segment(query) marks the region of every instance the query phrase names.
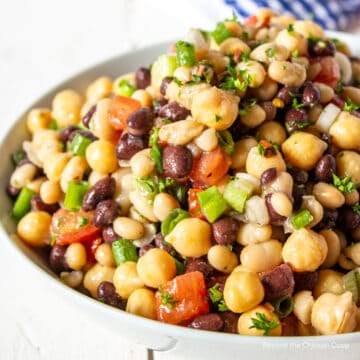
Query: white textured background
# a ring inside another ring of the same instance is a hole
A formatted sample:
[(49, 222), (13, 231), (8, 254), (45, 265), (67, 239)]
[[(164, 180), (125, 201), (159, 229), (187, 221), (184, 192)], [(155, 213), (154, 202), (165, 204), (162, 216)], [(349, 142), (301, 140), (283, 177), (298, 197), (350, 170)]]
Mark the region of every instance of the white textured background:
[[(211, 29), (215, 21), (232, 14), (217, 0), (212, 1), (130, 0), (64, 0), (60, 1), (44, 0), (0, 0), (0, 137), (4, 134), (16, 117), (34, 100), (51, 87), (76, 72), (108, 57), (142, 46), (182, 36), (191, 25)], [(97, 324), (91, 314), (80, 312), (39, 282), (37, 275), (6, 243), (6, 239), (0, 239), (0, 360), (40, 360), (147, 359), (147, 349), (132, 344)], [(176, 357), (165, 354), (155, 354), (154, 359), (171, 359)], [(191, 354), (191, 349), (186, 353)]]

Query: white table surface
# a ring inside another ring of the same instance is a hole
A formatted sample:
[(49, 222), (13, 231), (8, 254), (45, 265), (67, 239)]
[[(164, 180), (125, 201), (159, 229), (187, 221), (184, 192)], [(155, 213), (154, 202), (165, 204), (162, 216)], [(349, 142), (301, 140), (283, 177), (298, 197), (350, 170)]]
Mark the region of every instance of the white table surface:
[[(38, 0), (0, 0), (0, 137), (4, 134), (17, 116), (34, 100), (51, 87), (72, 74), (100, 60), (135, 48), (181, 36), (193, 25), (211, 29), (215, 21), (228, 16), (231, 12), (218, 2), (197, 1), (195, 8), (191, 1), (141, 0), (105, 0), (101, 1), (69, 0), (56, 1)], [(22, 360), (143, 359), (169, 359), (192, 358), (187, 350), (187, 355), (151, 354), (143, 347), (129, 342), (95, 322), (91, 314), (81, 312), (40, 283), (37, 275), (6, 243), (6, 239), (0, 239), (0, 272), (1, 276), (0, 295), (0, 360)]]

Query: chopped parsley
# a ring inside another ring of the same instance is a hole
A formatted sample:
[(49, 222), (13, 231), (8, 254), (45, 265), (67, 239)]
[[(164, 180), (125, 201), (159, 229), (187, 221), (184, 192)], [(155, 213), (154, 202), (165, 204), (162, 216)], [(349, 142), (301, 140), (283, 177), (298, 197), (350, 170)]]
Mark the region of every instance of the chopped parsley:
[(215, 121), (218, 122), (222, 120), (222, 117), (219, 115), (215, 114)]
[(218, 311), (222, 312), (227, 311), (229, 310), (223, 298), (223, 294), (221, 290), (219, 290), (219, 285), (217, 282), (213, 287), (209, 288), (208, 291), (210, 299), (213, 304), (217, 305), (218, 309)]
[(247, 70), (245, 69), (237, 71), (236, 70), (234, 66), (228, 64), (227, 69), (228, 75), (227, 75), (222, 83), (220, 83), (219, 87), (225, 90), (235, 90), (246, 91), (248, 86), (253, 80), (253, 76), (249, 74)]
[(293, 108), (297, 110), (298, 110), (306, 105), (302, 103), (299, 103), (299, 102), (296, 97), (294, 99), (293, 97), (292, 106)]
[(274, 57), (275, 53), (275, 47), (271, 47), (267, 49), (266, 50), (265, 52), (268, 57)]
[(247, 62), (249, 59), (250, 55), (250, 51), (246, 51), (242, 53), (241, 56), (241, 61), (243, 62)]
[(179, 301), (174, 300), (173, 295), (169, 293), (162, 293), (161, 296), (161, 303), (166, 306), (170, 309), (173, 309), (175, 307), (178, 302)]
[(271, 331), (278, 327), (280, 325), (277, 321), (273, 320), (269, 320), (264, 313), (262, 313), (256, 312), (255, 317), (251, 319), (253, 325), (250, 326), (249, 329), (255, 328), (259, 330), (264, 330), (264, 336), (269, 336)]
[(84, 226), (88, 223), (88, 219), (86, 217), (80, 216), (78, 219), (77, 224), (77, 228), (80, 228)]
[(159, 134), (159, 128), (154, 127), (149, 139), (149, 143), (151, 147), (150, 154), (151, 157), (154, 161), (156, 165), (157, 170), (159, 173), (163, 173), (162, 156), (162, 147), (158, 144)]
[(264, 156), (265, 154), (265, 150), (264, 146), (260, 143), (258, 143), (257, 146), (258, 151), (261, 156)]
[(352, 206), (353, 211), (358, 215), (360, 215), (360, 206), (359, 202), (355, 204)]
[(293, 58), (297, 58), (299, 56), (299, 52), (298, 49), (296, 49), (292, 51), (291, 55)]
[(292, 23), (290, 23), (287, 28), (287, 30), (290, 34), (293, 33), (294, 33), (295, 29), (294, 28), (294, 24)]
[(351, 112), (351, 111), (360, 109), (360, 105), (359, 105), (355, 103), (349, 98), (347, 98), (343, 109), (344, 111)]
[(333, 185), (340, 191), (345, 194), (353, 191), (357, 188), (356, 187), (350, 176), (349, 176), (342, 178), (342, 179), (335, 174), (333, 172), (332, 176), (333, 180)]
[(210, 33), (213, 38), (218, 45), (220, 45), (223, 41), (232, 36), (232, 34), (229, 29), (225, 26), (224, 22), (220, 22), (218, 23), (217, 24), (215, 30)]

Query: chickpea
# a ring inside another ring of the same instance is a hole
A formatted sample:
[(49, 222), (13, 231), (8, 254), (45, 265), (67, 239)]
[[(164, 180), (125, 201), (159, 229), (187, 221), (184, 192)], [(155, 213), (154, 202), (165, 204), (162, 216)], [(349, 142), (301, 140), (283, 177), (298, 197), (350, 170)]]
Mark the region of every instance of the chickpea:
[(250, 51), (250, 47), (243, 41), (238, 38), (234, 37), (231, 37), (226, 39), (221, 43), (219, 47), (219, 51), (224, 55), (234, 54), (235, 52), (246, 53)]
[(59, 139), (59, 133), (54, 130), (47, 130), (39, 130), (33, 135), (32, 148), (33, 155), (37, 161), (35, 162), (38, 166), (42, 166), (47, 157), (55, 156), (58, 153), (62, 152), (62, 145)]
[[(250, 58), (253, 60), (268, 64), (272, 61), (275, 60), (285, 61), (290, 55), (290, 51), (282, 44), (276, 44), (272, 42), (268, 42), (258, 46), (250, 52)], [(271, 54), (272, 56), (267, 55), (271, 49)]]
[(79, 243), (71, 243), (67, 248), (65, 252), (65, 260), (69, 267), (74, 270), (80, 270), (86, 265), (87, 261), (87, 257), (86, 250), (83, 244)]
[(228, 65), (229, 61), (228, 57), (224, 56), (220, 51), (212, 49), (211, 49), (206, 53), (204, 54), (204, 58), (208, 60), (207, 61), (213, 65), (215, 73), (220, 73), (226, 70), (226, 66)]
[(267, 121), (260, 126), (257, 132), (257, 137), (260, 139), (265, 139), (270, 142), (273, 143), (280, 145), (285, 141), (287, 137), (286, 132), (283, 126), (279, 123), (275, 121)]
[(268, 68), (268, 76), (272, 79), (284, 85), (291, 86), (301, 86), (305, 82), (306, 78), (306, 71), (305, 67), (296, 63), (292, 63), (287, 61), (280, 61), (274, 60), (276, 61), (271, 62)]
[(246, 161), (246, 171), (260, 179), (262, 173), (266, 170), (270, 168), (276, 168), (277, 172), (286, 171), (286, 165), (284, 160), (280, 152), (278, 150), (274, 156), (266, 157), (260, 154), (258, 149), (255, 145), (255, 147), (251, 148), (248, 154)]
[(67, 153), (57, 153), (55, 154), (51, 154), (51, 156), (46, 157), (43, 165), (43, 169), (45, 174), (49, 180), (50, 181), (56, 183), (60, 181), (63, 172), (71, 157), (71, 155)]
[(352, 231), (351, 234), (352, 237), (355, 242), (359, 242), (360, 240), (360, 227), (358, 227)]
[(40, 189), (40, 196), (42, 201), (47, 204), (54, 204), (60, 201), (62, 197), (62, 192), (59, 183), (48, 180), (46, 180), (41, 184)]
[(322, 264), (326, 257), (328, 251), (326, 242), (323, 236), (311, 230), (304, 228), (294, 231), (288, 238), (283, 246), (282, 253), (283, 260), (291, 265), (292, 269), (297, 272), (310, 271), (314, 271)]
[(314, 299), (312, 295), (311, 291), (305, 290), (301, 291), (300, 291), (293, 296), (294, 303), (294, 307), (293, 311), (295, 315), (303, 324), (307, 325), (311, 324), (311, 316), (312, 308), (314, 303)]
[(356, 265), (360, 266), (360, 243), (358, 242), (349, 246), (344, 249), (344, 255), (354, 262)]
[(28, 183), (27, 183), (26, 187), (34, 192), (34, 193), (39, 194), (41, 185), (46, 181), (46, 177), (42, 176), (43, 177), (39, 177), (33, 180)]
[(30, 163), (26, 163), (22, 165), (17, 167), (12, 174), (10, 178), (10, 185), (16, 188), (19, 189), (25, 186), (34, 178), (37, 171), (37, 170), (34, 164)]
[(356, 268), (357, 266), (353, 261), (348, 259), (343, 253), (341, 253), (338, 259), (338, 263), (341, 268), (347, 270), (352, 270)]
[(249, 152), (251, 148), (256, 147), (257, 143), (258, 142), (254, 139), (256, 138), (248, 137), (250, 138), (245, 138), (235, 142), (234, 148), (234, 152), (231, 158), (232, 162), (231, 163), (231, 167), (235, 169), (241, 169), (245, 167), (247, 157)]
[(156, 288), (163, 284), (172, 279), (176, 276), (176, 267), (174, 258), (168, 253), (164, 250), (157, 248), (153, 248), (148, 251), (143, 256), (139, 258), (137, 265), (137, 271), (141, 280), (143, 281), (145, 285), (154, 288)]
[(241, 314), (238, 320), (238, 333), (241, 335), (260, 336), (264, 336), (264, 330), (252, 327), (253, 325), (253, 318), (257, 319), (257, 314), (263, 314), (270, 321), (274, 321), (279, 325), (269, 332), (268, 336), (281, 336), (282, 328), (280, 320), (276, 314), (274, 313), (274, 309), (272, 305), (268, 303), (263, 304), (265, 305), (259, 305), (252, 309)]
[(257, 98), (262, 101), (268, 101), (273, 99), (273, 98), (276, 94), (278, 90), (278, 83), (270, 78), (267, 74), (263, 82), (259, 87), (250, 89), (253, 96)]
[(204, 128), (204, 126), (199, 122), (192, 119), (185, 119), (187, 120), (182, 120), (171, 123), (164, 125), (160, 128), (159, 135), (159, 139), (172, 145), (184, 145), (188, 143), (201, 134)]
[(343, 274), (333, 270), (329, 269), (323, 269), (319, 271), (319, 277), (317, 282), (313, 290), (313, 294), (315, 298), (318, 298), (321, 294), (326, 293), (331, 293), (339, 295), (344, 293), (343, 278)]
[(322, 265), (321, 264), (321, 268), (329, 268), (334, 266), (337, 262), (341, 252), (341, 245), (339, 237), (333, 230), (329, 229), (325, 229), (325, 230), (320, 231), (320, 233), (324, 238), (327, 244), (328, 250), (327, 256), (326, 257)]
[(302, 200), (301, 209), (308, 209), (313, 217), (313, 219), (310, 224), (307, 225), (308, 228), (311, 228), (318, 224), (321, 220), (323, 218), (324, 210), (321, 204), (316, 200), (314, 196), (306, 196), (304, 195)]
[(113, 224), (114, 230), (116, 234), (123, 238), (131, 240), (135, 240), (141, 238), (144, 234), (144, 227), (142, 223), (140, 222), (127, 217), (118, 217), (114, 220)]
[(327, 183), (321, 182), (314, 184), (313, 191), (313, 193), (315, 197), (323, 206), (331, 209), (335, 209), (341, 207), (345, 202), (345, 198), (342, 192), (341, 193), (338, 189), (331, 185)]
[(174, 72), (173, 76), (179, 80), (180, 82), (185, 83), (191, 81), (191, 68), (187, 66), (178, 66)]
[(358, 140), (360, 135), (360, 119), (349, 112), (341, 111), (337, 118), (332, 124), (329, 129), (329, 133), (332, 137), (333, 143), (337, 146), (343, 149), (348, 150), (355, 150), (360, 151), (360, 145)]
[(180, 208), (180, 205), (178, 201), (171, 195), (170, 194), (161, 192), (156, 195), (154, 199), (153, 206), (154, 213), (157, 218), (161, 221), (164, 221), (171, 211), (177, 208)]
[(275, 192), (271, 194), (270, 202), (272, 207), (275, 211), (278, 214), (282, 216), (287, 217), (291, 215), (292, 213), (293, 208), (292, 203), (288, 196), (285, 193), (281, 192)]
[(227, 274), (232, 272), (234, 268), (238, 265), (237, 255), (231, 251), (228, 246), (220, 245), (213, 245), (209, 250), (207, 256), (209, 264), (217, 270)]
[(117, 167), (117, 160), (115, 150), (115, 145), (109, 141), (105, 140), (96, 140), (89, 145), (86, 150), (86, 159), (92, 169), (98, 172), (103, 173), (110, 173), (115, 171)]
[(116, 291), (123, 299), (128, 299), (132, 292), (133, 292), (137, 289), (144, 287), (144, 283), (139, 276), (137, 269), (137, 262), (127, 261), (118, 266), (114, 272), (112, 281), (113, 281)]
[(246, 126), (252, 128), (254, 128), (258, 126), (265, 121), (266, 117), (266, 114), (264, 109), (260, 106), (256, 104), (255, 105), (247, 107), (246, 113), (241, 115), (240, 118), (241, 122)]
[(270, 240), (272, 233), (272, 229), (270, 225), (261, 225), (254, 223), (240, 223), (239, 231), (238, 232), (236, 241), (240, 244), (244, 246), (248, 245), (262, 242)]
[(171, 233), (166, 236), (165, 240), (173, 246), (182, 256), (189, 257), (199, 257), (207, 254), (211, 246), (211, 227), (207, 222), (197, 218), (186, 218), (179, 222), (171, 232)]
[(56, 121), (59, 127), (63, 128), (70, 125), (76, 125), (80, 122), (81, 118), (80, 112), (82, 106), (84, 102), (83, 98), (76, 91), (69, 89), (59, 92), (54, 98), (52, 104), (52, 116)]
[(147, 198), (137, 191), (131, 191), (129, 194), (129, 198), (131, 202), (139, 213), (147, 219), (153, 222), (157, 222), (159, 220), (158, 219), (155, 215), (152, 202)]
[(97, 263), (98, 264), (93, 265), (86, 273), (84, 277), (83, 284), (85, 288), (89, 291), (93, 298), (97, 298), (97, 289), (100, 283), (104, 281), (106, 281), (113, 282), (114, 272), (114, 268), (105, 266), (103, 266)]
[(245, 62), (240, 62), (236, 67), (236, 68), (240, 73), (245, 72), (246, 81), (247, 81), (249, 87), (252, 88), (257, 88), (262, 85), (264, 81), (266, 76), (266, 72), (263, 66), (260, 62), (252, 60), (249, 60)]
[(227, 278), (225, 282), (224, 290), (223, 294), (224, 298), (226, 304), (230, 310), (236, 313), (241, 313), (249, 310), (253, 308), (261, 303), (264, 297), (264, 290), (263, 286), (259, 277), (256, 273), (244, 271), (237, 271), (231, 273)]
[(150, 148), (139, 151), (135, 155), (134, 154), (130, 160), (130, 165), (133, 175), (139, 177), (146, 177), (152, 173), (155, 167), (155, 163), (151, 157), (150, 154), (151, 149)]
[(337, 173), (341, 178), (345, 177), (350, 176), (356, 187), (360, 187), (360, 155), (354, 151), (349, 151), (345, 150), (338, 153), (336, 157)]
[(285, 159), (289, 162), (294, 166), (304, 170), (308, 170), (312, 169), (320, 158), (327, 147), (326, 143), (315, 136), (311, 134), (299, 131), (292, 134), (290, 136), (281, 146)]
[(41, 211), (30, 211), (23, 217), (21, 219), (17, 225), (17, 233), (21, 239), (29, 245), (33, 247), (44, 247), (50, 243), (50, 234), (51, 216), (47, 212)]
[(108, 177), (108, 174), (105, 174), (94, 171), (91, 171), (88, 178), (88, 182), (91, 187), (95, 185), (95, 183), (104, 178)]
[(31, 110), (28, 115), (27, 118), (26, 122), (27, 128), (31, 134), (33, 134), (40, 129), (47, 129), (51, 121), (52, 121), (51, 112), (49, 109), (45, 108), (37, 108)]
[(255, 272), (260, 272), (272, 270), (273, 268), (282, 263), (282, 244), (277, 240), (269, 240), (260, 243), (256, 243), (247, 245), (243, 248), (240, 254), (240, 261), (242, 265), (251, 270)]
[(113, 84), (112, 80), (108, 77), (104, 76), (98, 78), (89, 85), (86, 90), (86, 98), (87, 100), (96, 101), (108, 97), (112, 92), (113, 88)]
[(113, 255), (111, 246), (107, 243), (101, 243), (97, 248), (95, 252), (95, 258), (98, 263), (104, 266), (113, 267), (115, 267), (115, 263)]
[(191, 106), (191, 112), (195, 120), (202, 124), (216, 129), (217, 130), (224, 130), (230, 127), (236, 119), (238, 114), (239, 97), (233, 95), (216, 87), (212, 87), (195, 94), (194, 94)]
[(88, 168), (88, 164), (83, 156), (74, 156), (69, 160), (64, 168), (60, 178), (60, 185), (63, 192), (66, 193), (68, 187), (68, 183), (73, 180), (80, 180), (82, 179), (84, 174)]
[(215, 149), (218, 145), (218, 139), (216, 135), (216, 130), (213, 128), (208, 128), (203, 131), (196, 139), (195, 137), (195, 143), (201, 150), (206, 151), (211, 151)]
[(118, 134), (110, 124), (110, 115), (109, 111), (113, 100), (105, 98), (107, 99), (102, 99), (97, 102), (96, 106), (96, 110), (93, 115), (89, 123), (89, 127), (95, 136), (102, 140), (115, 141), (118, 135)]
[[(296, 50), (298, 51), (299, 55), (307, 55), (307, 51), (308, 43), (307, 38), (302, 35), (302, 34), (295, 31), (289, 32), (288, 29), (282, 29), (277, 35), (275, 39), (275, 44), (277, 45), (284, 46), (289, 52), (290, 53)], [(286, 59), (281, 59), (284, 60)]]
[(127, 312), (144, 317), (150, 319), (156, 320), (157, 316), (156, 315), (156, 301), (155, 296), (153, 291), (144, 288), (140, 288), (131, 293), (127, 301), (126, 310)]
[(325, 35), (323, 29), (319, 25), (314, 22), (310, 20), (297, 20), (293, 22), (294, 28), (294, 30), (298, 33), (302, 34), (305, 38), (313, 37), (324, 38)]
[(65, 283), (68, 286), (72, 288), (78, 288), (83, 282), (83, 277), (84, 279), (83, 272), (81, 271), (72, 271), (68, 272), (66, 271), (67, 272), (62, 272), (60, 273), (60, 277), (61, 281)]
[(351, 332), (356, 328), (356, 315), (357, 309), (353, 301), (351, 292), (348, 291), (340, 295), (329, 293), (322, 294), (314, 303), (311, 318), (312, 325), (320, 334), (324, 335), (337, 334)]

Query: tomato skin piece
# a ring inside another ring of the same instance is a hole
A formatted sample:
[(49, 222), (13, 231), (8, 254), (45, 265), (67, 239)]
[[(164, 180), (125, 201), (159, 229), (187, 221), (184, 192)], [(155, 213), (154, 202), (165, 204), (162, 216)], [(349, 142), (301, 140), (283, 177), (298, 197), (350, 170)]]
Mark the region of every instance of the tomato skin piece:
[[(194, 271), (177, 276), (173, 279), (162, 286), (161, 289), (156, 292), (156, 302), (157, 318), (159, 321), (171, 324), (186, 324), (194, 318), (199, 315), (208, 313), (210, 309), (207, 297), (207, 291), (203, 274), (198, 271)], [(163, 304), (162, 297), (165, 294), (170, 295), (172, 300), (173, 305)]]
[(92, 238), (83, 242), (82, 242), (86, 250), (87, 260), (88, 265), (89, 264), (92, 264), (96, 262), (95, 258), (95, 254), (96, 250), (102, 242), (102, 238), (100, 237), (95, 237), (97, 238)]
[[(50, 230), (53, 236), (56, 236), (55, 243), (57, 245), (68, 245), (72, 243), (89, 241), (97, 237), (100, 233), (101, 229), (94, 226), (91, 222), (92, 216), (92, 212), (83, 212), (85, 211), (72, 212), (61, 207), (53, 216)], [(80, 220), (86, 219), (86, 224), (79, 227)]]
[(335, 89), (339, 81), (341, 76), (340, 74), (340, 70), (339, 66), (334, 57), (330, 56), (326, 56), (322, 57), (318, 57), (310, 59), (310, 63), (312, 64), (316, 63), (320, 63), (321, 67), (321, 70), (312, 81), (317, 82), (324, 83)]
[(116, 95), (113, 99), (109, 110), (110, 116), (110, 123), (112, 127), (116, 130), (121, 131), (125, 131), (127, 128), (127, 120), (130, 114), (141, 108), (140, 102), (134, 99), (124, 96)]
[(204, 189), (192, 188), (188, 190), (188, 210), (189, 212), (192, 217), (196, 217), (201, 219), (205, 219), (204, 215), (202, 214), (199, 200), (197, 194), (202, 191)]
[(231, 164), (231, 158), (224, 152), (219, 145), (216, 149), (210, 152), (203, 152), (198, 158), (194, 159), (193, 166), (189, 176), (193, 183), (193, 187), (206, 187), (214, 185), (221, 180), (221, 179), (228, 171)]

